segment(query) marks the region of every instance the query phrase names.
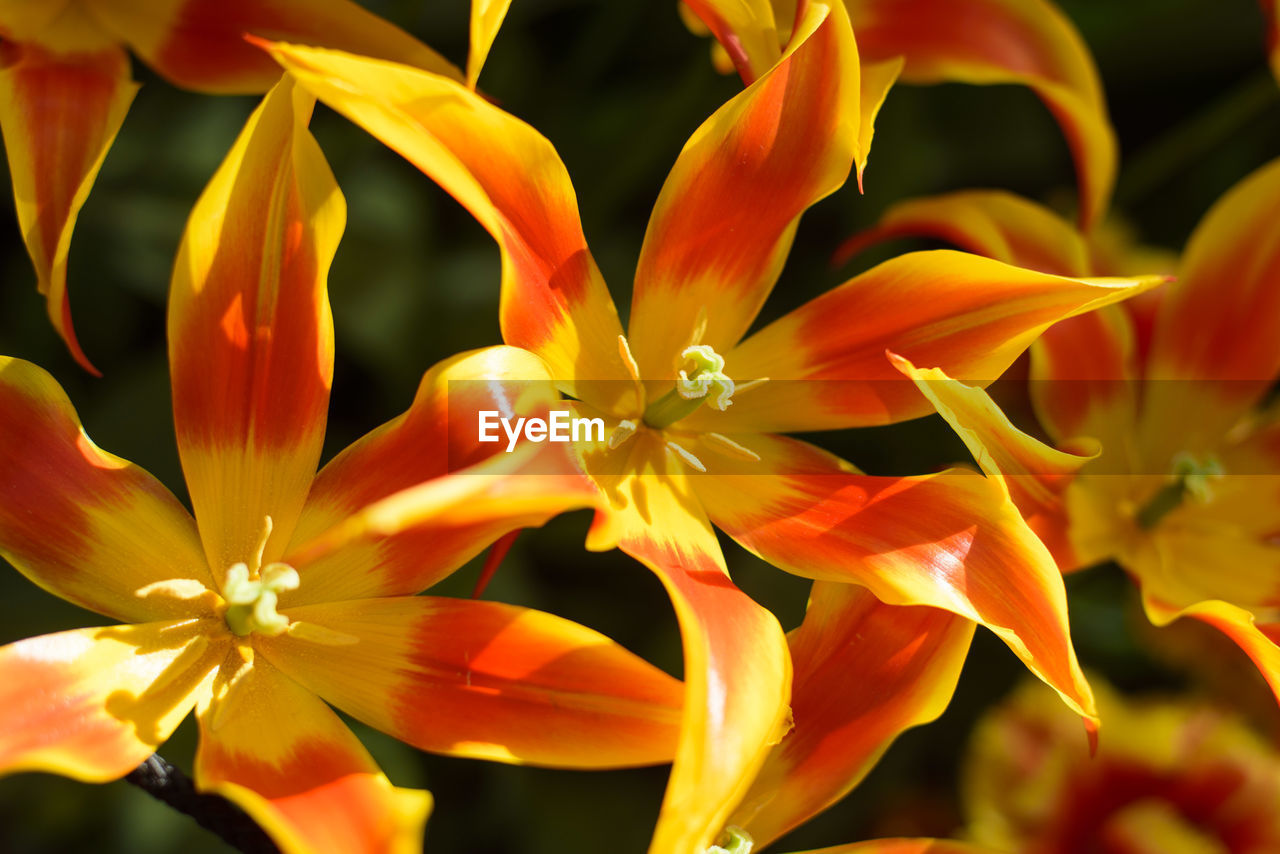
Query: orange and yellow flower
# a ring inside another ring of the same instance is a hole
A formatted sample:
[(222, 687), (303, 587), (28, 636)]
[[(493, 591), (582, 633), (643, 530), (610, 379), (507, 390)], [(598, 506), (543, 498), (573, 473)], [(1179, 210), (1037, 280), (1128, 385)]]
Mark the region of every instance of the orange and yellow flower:
[[(1239, 182), (1208, 212), (1191, 237), (1174, 281), (1157, 300), (1141, 300), (1073, 319), (1048, 331), (1031, 349), (1032, 395), (1039, 419), (1057, 446), (1069, 449), (1076, 436), (1100, 440), (1103, 453), (1069, 478), (1058, 453), (1015, 429), (982, 392), (950, 380), (941, 372), (908, 370), (961, 434), (985, 469), (1028, 485), (1022, 513), (1039, 520), (1038, 527), (1065, 572), (1113, 558), (1139, 582), (1147, 617), (1160, 626), (1185, 615), (1199, 619), (1226, 633), (1251, 657), (1280, 699), (1280, 597), (1276, 581), (1280, 567), (1280, 426), (1268, 396), (1280, 367), (1280, 163), (1274, 160)], [(1147, 251), (1130, 257), (1085, 240), (1042, 208), (1034, 218), (1023, 215), (1033, 205), (983, 192), (908, 203), (887, 216), (881, 234), (931, 234), (992, 256), (1074, 275), (1089, 268), (1163, 262)]]
[(74, 223), (139, 86), (131, 80), (128, 50), (173, 84), (195, 91), (220, 94), (264, 92), (280, 78), (279, 66), (243, 40), (245, 32), (350, 50), (408, 63), (462, 79), (462, 74), (426, 45), (348, 0), (0, 0), (0, 120), (13, 184), (19, 222), (52, 323), (82, 367), (95, 371), (74, 334), (67, 292), (67, 262)]
[(1186, 700), (1127, 700), (1095, 678), (1100, 709), (1107, 720), (1107, 733), (1093, 757), (1073, 721), (1041, 686), (1029, 684), (980, 722), (963, 769), (967, 836), (976, 842), (1007, 854), (1208, 854), (1261, 854), (1280, 849), (1280, 819), (1274, 805), (1280, 793), (1280, 754), (1235, 715)]
[(1038, 274), (955, 252), (906, 255), (856, 278), (740, 342), (778, 277), (802, 212), (845, 182), (858, 151), (858, 53), (843, 6), (810, 2), (779, 60), (695, 131), (669, 176), (651, 218), (639, 264), (627, 335), (582, 234), (573, 187), (552, 145), (536, 131), (444, 76), (347, 54), (278, 44), (267, 46), (302, 85), (410, 160), (460, 201), (496, 239), (504, 259), (500, 317), (505, 340), (542, 357), (579, 412), (605, 420), (607, 440), (582, 449), (586, 466), (610, 501), (590, 533), (590, 548), (620, 547), (655, 571), (672, 597), (684, 636), (687, 699), (682, 739), (652, 851), (700, 851), (720, 832), (769, 749), (786, 728), (790, 665), (783, 633), (774, 618), (732, 585), (712, 523), (771, 563), (802, 576), (866, 585), (887, 603), (938, 607), (992, 628), (1079, 713), (1092, 720), (1093, 704), (1069, 643), (1062, 583), (1048, 553), (1021, 520), (1000, 483), (963, 472), (899, 479), (872, 478), (811, 445), (771, 434), (886, 423), (925, 414), (929, 407), (884, 357), (887, 347), (941, 364), (965, 378), (994, 379), (1047, 325), (1129, 295), (1148, 283), (1074, 279)]
[[(1098, 73), (1085, 43), (1068, 18), (1049, 0), (843, 0), (857, 37), (860, 55), (862, 100), (859, 133), (861, 143), (856, 165), (860, 185), (866, 163), (875, 116), (895, 81), (919, 84), (957, 82), (981, 85), (1014, 84), (1028, 86), (1054, 114), (1069, 144), (1079, 181), (1079, 219), (1083, 228), (1091, 228), (1107, 209), (1115, 178), (1118, 151)], [(773, 65), (794, 34), (792, 25), (807, 0), (682, 0), (687, 22), (704, 26), (716, 37), (721, 69), (735, 68), (748, 84)]]
[(499, 346), (454, 357), (428, 370), (410, 409), (353, 444), (318, 472), (333, 365), (333, 332), (325, 281), (346, 218), (344, 201), (307, 126), (313, 101), (286, 78), (259, 107), (191, 215), (174, 275), (168, 328), (176, 434), (195, 517), (149, 473), (94, 446), (57, 382), (34, 364), (0, 359), (0, 555), (49, 592), (128, 624), (63, 632), (0, 646), (0, 773), (42, 769), (93, 782), (119, 778), (152, 753), (194, 707), (201, 727), (195, 781), (243, 806), (287, 852), (417, 851), (430, 801), (426, 793), (395, 789), (327, 703), (425, 750), (501, 761), (590, 768), (665, 762), (675, 754), (683, 697), (681, 683), (591, 630), (543, 612), (486, 602), (416, 595), (508, 532), (596, 502), (596, 492), (560, 445), (495, 455), (466, 431), (479, 409), (535, 415), (554, 402), (545, 365), (525, 350)]

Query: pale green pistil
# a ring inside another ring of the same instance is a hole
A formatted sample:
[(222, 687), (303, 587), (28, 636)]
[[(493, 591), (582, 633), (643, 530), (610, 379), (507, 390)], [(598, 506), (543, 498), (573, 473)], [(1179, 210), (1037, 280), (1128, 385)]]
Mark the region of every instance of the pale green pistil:
[(752, 837), (743, 829), (731, 825), (725, 829), (717, 843), (706, 850), (706, 854), (750, 854), (754, 844)]
[(643, 417), (644, 424), (654, 429), (663, 429), (689, 416), (706, 402), (719, 411), (724, 411), (731, 403), (735, 388), (734, 382), (723, 372), (725, 360), (708, 345), (697, 345), (686, 348), (681, 354), (681, 358), (694, 363), (692, 372), (680, 371), (674, 388), (646, 408)]
[(297, 570), (285, 563), (272, 563), (263, 568), (259, 580), (250, 579), (247, 563), (236, 563), (228, 569), (223, 591), (223, 598), (227, 604), (225, 620), (232, 633), (242, 637), (255, 633), (273, 637), (283, 634), (290, 626), (288, 618), (276, 612), (280, 592), (298, 589), (300, 580)]
[(1200, 503), (1207, 503), (1212, 497), (1212, 481), (1222, 476), (1224, 472), (1218, 460), (1211, 458), (1199, 460), (1184, 454), (1174, 459), (1174, 480), (1157, 491), (1135, 516), (1140, 527), (1147, 530), (1153, 528), (1169, 513), (1178, 507), (1189, 497)]

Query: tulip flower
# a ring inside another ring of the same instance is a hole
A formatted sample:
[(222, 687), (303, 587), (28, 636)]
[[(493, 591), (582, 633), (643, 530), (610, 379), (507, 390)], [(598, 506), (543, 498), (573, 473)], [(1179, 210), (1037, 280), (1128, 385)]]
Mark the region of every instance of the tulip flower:
[(1259, 0), (1267, 21), (1267, 34), (1266, 38), (1271, 68), (1278, 81), (1280, 81), (1280, 3), (1275, 0)]
[[(1167, 286), (1158, 302), (1127, 304), (1070, 320), (1052, 329), (1032, 347), (1032, 395), (1039, 419), (1058, 447), (1068, 450), (1077, 436), (1100, 440), (1103, 453), (1070, 478), (1052, 460), (1058, 453), (1017, 430), (980, 391), (950, 380), (945, 371), (921, 372), (904, 365), (970, 445), (983, 469), (1030, 483), (1056, 481), (1053, 491), (1064, 497), (1050, 513), (1039, 500), (1020, 505), (1025, 516), (1039, 515), (1063, 572), (1114, 559), (1138, 581), (1147, 617), (1160, 626), (1189, 615), (1222, 630), (1250, 656), (1280, 700), (1280, 624), (1276, 624), (1274, 581), (1280, 562), (1275, 534), (1280, 528), (1280, 431), (1267, 396), (1280, 372), (1280, 255), (1280, 161), (1273, 161), (1246, 177), (1213, 206), (1190, 238), (1175, 282)], [(1043, 211), (1037, 225), (1004, 214), (1024, 208), (979, 195), (921, 202), (891, 215), (891, 232), (936, 235), (1007, 260), (1039, 264), (1062, 254), (1070, 227)], [(947, 221), (969, 223), (966, 228), (943, 228)]]
[(74, 223), (139, 86), (131, 80), (128, 50), (172, 84), (202, 93), (263, 93), (279, 79), (279, 67), (243, 40), (245, 32), (350, 50), (412, 64), (461, 79), (461, 74), (439, 55), (403, 31), (346, 0), (41, 0), (0, 3), (0, 120), (21, 228), (53, 326), (82, 367), (97, 374), (75, 337), (67, 291), (67, 262)]
[(1134, 700), (1120, 696), (1095, 677), (1100, 708), (1107, 721), (1107, 734), (1093, 758), (1069, 715), (1063, 715), (1049, 693), (1029, 684), (979, 722), (962, 772), (969, 839), (1006, 854), (1075, 854), (1086, 851), (1107, 854), (1196, 854), (1213, 851), (1228, 854), (1258, 854), (1280, 848), (1280, 818), (1275, 809), (1276, 792), (1280, 790), (1280, 754), (1235, 715), (1184, 699)]
[[(1054, 114), (1069, 144), (1079, 181), (1079, 215), (1081, 226), (1089, 230), (1107, 209), (1115, 178), (1117, 147), (1097, 70), (1082, 38), (1064, 14), (1048, 0), (844, 0), (858, 41), (862, 65), (861, 149), (857, 166), (860, 183), (875, 115), (895, 80), (916, 84), (958, 82), (981, 85), (1014, 84), (1028, 86)], [(712, 34), (747, 84), (772, 65), (793, 36), (791, 22), (806, 0), (683, 0), (683, 4)]]
[(680, 683), (592, 630), (542, 612), (488, 602), (417, 595), (512, 529), (539, 525), (562, 510), (595, 504), (595, 491), (562, 446), (530, 446), (510, 456), (476, 444), (468, 429), (479, 409), (536, 415), (554, 401), (544, 364), (523, 349), (498, 347), (457, 356), (428, 370), (410, 409), (353, 444), (318, 471), (333, 365), (333, 332), (325, 281), (346, 216), (342, 197), (306, 124), (314, 101), (285, 78), (259, 107), (191, 215), (175, 270), (170, 303), (169, 340), (176, 435), (195, 517), (151, 474), (93, 445), (56, 380), (36, 366), (10, 357), (0, 360), (0, 553), (31, 580), (65, 599), (127, 624), (44, 635), (0, 647), (0, 773), (42, 769), (90, 782), (120, 778), (154, 751), (194, 707), (200, 724), (195, 782), (241, 805), (286, 852), (419, 851), (428, 795), (394, 788), (328, 703), (423, 750), (498, 761), (589, 768), (666, 762), (674, 755), (683, 699)]
[(1079, 713), (1092, 718), (1092, 704), (1070, 647), (1061, 581), (1049, 556), (1020, 519), (999, 484), (968, 473), (880, 480), (814, 447), (773, 433), (889, 423), (926, 413), (928, 406), (885, 358), (886, 347), (938, 360), (965, 377), (995, 378), (1042, 329), (1066, 316), (1126, 297), (1150, 283), (1069, 279), (1034, 273), (951, 251), (898, 258), (845, 284), (739, 343), (780, 273), (801, 213), (845, 182), (855, 158), (859, 92), (856, 45), (842, 6), (811, 3), (779, 61), (699, 127), (683, 150), (658, 199), (642, 249), (627, 335), (583, 236), (572, 184), (555, 150), (538, 132), (449, 79), (404, 66), (335, 52), (276, 44), (267, 46), (302, 85), (410, 160), (460, 201), (497, 241), (504, 261), (500, 316), (505, 341), (543, 357), (577, 415), (602, 418), (605, 441), (579, 444), (585, 465), (609, 501), (589, 535), (589, 548), (621, 547), (658, 574), (673, 601), (684, 637), (687, 700), (682, 738), (652, 851), (698, 851), (711, 844), (786, 722), (789, 669), (785, 639), (773, 617), (732, 586), (712, 524), (778, 567), (804, 576), (866, 585), (886, 602), (940, 607), (992, 628)]

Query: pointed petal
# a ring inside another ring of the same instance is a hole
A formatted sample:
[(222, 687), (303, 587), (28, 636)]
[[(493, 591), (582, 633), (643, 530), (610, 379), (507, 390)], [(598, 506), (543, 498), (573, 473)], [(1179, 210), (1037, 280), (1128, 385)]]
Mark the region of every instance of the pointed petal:
[(885, 605), (858, 585), (815, 581), (803, 624), (788, 635), (795, 672), (792, 696), (793, 730), (773, 749), (739, 809), (728, 822), (747, 831), (761, 848), (836, 802), (858, 784), (902, 731), (934, 720), (944, 711), (956, 687), (974, 629), (973, 622), (939, 609)]
[[(689, 140), (667, 179), (650, 219), (636, 274), (629, 339), (644, 380), (663, 380), (675, 377), (682, 350), (692, 343), (708, 344), (722, 354), (736, 344), (752, 322), (777, 279), (787, 255), (799, 217), (811, 205), (839, 188), (846, 180), (855, 156), (859, 97), (858, 52), (841, 3), (829, 7), (811, 2), (791, 47), (775, 67), (716, 112)], [(699, 343), (691, 341), (696, 329), (705, 319), (705, 331)]]
[(412, 65), (461, 80), (461, 72), (443, 57), (407, 33), (349, 0), (150, 0), (144, 5), (131, 0), (91, 0), (93, 14), (152, 68), (175, 85), (208, 93), (262, 93), (279, 81), (280, 69), (262, 50), (244, 40), (245, 34), (338, 49)]
[(1250, 611), (1221, 600), (1206, 600), (1181, 608), (1171, 606), (1148, 594), (1144, 590), (1143, 603), (1145, 612), (1152, 623), (1162, 627), (1184, 616), (1195, 618), (1220, 630), (1239, 646), (1253, 662), (1280, 703), (1280, 635), (1280, 623), (1260, 623)]
[(793, 854), (998, 854), (991, 849), (956, 841), (921, 838), (900, 838), (896, 839), (881, 839), (798, 852)]
[(191, 516), (165, 487), (144, 470), (96, 447), (84, 432), (74, 409), (55, 380), (35, 364), (0, 356), (0, 553), (33, 582), (66, 600), (118, 619), (134, 621), (172, 618), (200, 607), (160, 588), (144, 589), (172, 579), (185, 579), (198, 587), (213, 587)]
[(79, 346), (73, 327), (67, 291), (67, 261), (74, 224), (138, 87), (131, 81), (128, 58), (120, 48), (107, 47), (87, 53), (54, 54), (37, 45), (12, 42), (3, 44), (4, 67), (0, 72), (0, 123), (12, 179), (19, 223), (29, 254), (36, 269), (38, 290), (46, 296), (49, 318), (77, 361), (87, 370), (97, 373)]
[[(606, 768), (669, 762), (674, 755), (683, 698), (682, 684), (595, 631), (540, 611), (490, 602), (434, 597), (397, 597), (305, 606), (286, 611), (300, 628), (295, 634), (261, 642), (259, 647), (283, 672), (347, 713), (416, 747), (436, 753), (517, 763), (580, 768)], [(325, 646), (307, 639), (314, 626), (343, 641)]]
[(327, 271), (344, 226), (345, 203), (315, 141), (306, 130), (312, 101), (286, 79), (264, 99), (191, 213), (175, 267), (169, 306), (168, 333), (177, 441), (209, 564), (218, 572), (255, 554), (268, 515), (275, 524), (264, 561), (279, 560), (314, 476), (323, 441), (333, 364), (333, 329), (326, 287)]
[(1065, 594), (1060, 575), (1048, 551), (1027, 527), (1000, 482), (958, 469), (934, 475), (898, 478), (862, 476), (848, 464), (809, 444), (781, 437), (741, 436), (734, 438), (762, 458), (757, 462), (737, 462), (721, 456), (708, 474), (695, 478), (695, 487), (714, 523), (745, 547), (781, 569), (810, 578), (862, 584), (887, 604), (939, 607), (987, 626), (1009, 645), (1034, 673), (1058, 691), (1068, 706), (1087, 718), (1095, 717), (1092, 696), (1077, 663), (1068, 632)]
[[(636, 408), (629, 373), (619, 352), (620, 320), (582, 233), (576, 199), (567, 171), (550, 142), (531, 127), (497, 108), (459, 83), (410, 68), (337, 53), (278, 44), (271, 47), (274, 56), (316, 96), (404, 156), (458, 200), (498, 242), (504, 261), (500, 317), (505, 342), (533, 351), (546, 360), (562, 389), (607, 411), (630, 412)], [(615, 381), (584, 385), (583, 380)]]
[(860, 102), (857, 141), (857, 152), (854, 165), (859, 188), (863, 187), (863, 176), (867, 165), (874, 134), (874, 124), (879, 112), (891, 89), (900, 76), (904, 63), (902, 56), (877, 62), (862, 60), (860, 68)]
[(466, 83), (469, 88), (475, 90), (477, 80), (495, 38), (509, 9), (511, 0), (473, 0), (470, 21), (470, 46), (467, 63)]
[(1142, 437), (1153, 463), (1161, 462), (1178, 451), (1201, 453), (1213, 448), (1227, 429), (1267, 393), (1280, 370), (1280, 238), (1280, 160), (1275, 160), (1248, 176), (1221, 198), (1201, 221), (1188, 244), (1178, 281), (1169, 285), (1159, 307), (1147, 370), (1148, 385), (1144, 402)]
[(221, 658), (221, 649), (206, 639), (207, 626), (198, 620), (83, 629), (35, 637), (0, 647), (0, 775), (21, 771), (46, 771), (88, 782), (103, 782), (124, 776), (156, 750), (196, 704), (196, 691)]
[[(683, 636), (686, 700), (680, 743), (649, 854), (674, 854), (703, 850), (714, 842), (772, 745), (785, 730), (791, 673), (785, 638), (775, 618), (734, 586), (727, 574), (719, 545), (682, 469), (683, 465), (654, 432), (642, 431), (614, 454), (630, 453), (624, 473), (597, 477), (612, 506), (598, 515), (587, 545), (592, 549), (608, 548), (615, 544), (653, 570), (671, 597)], [(588, 468), (610, 469), (609, 452), (587, 455)]]
[(890, 423), (928, 414), (930, 405), (892, 366), (883, 354), (889, 349), (916, 362), (941, 368), (950, 376), (972, 384), (989, 385), (1050, 324), (1125, 298), (1160, 283), (1161, 279), (1071, 279), (1015, 268), (987, 258), (946, 250), (911, 253), (886, 262), (815, 299), (754, 334), (726, 356), (725, 372), (739, 382), (767, 376), (771, 381), (736, 398), (725, 413), (703, 409), (681, 423), (693, 429), (730, 433), (803, 431)]
[(1080, 221), (1086, 229), (1100, 219), (1107, 207), (1115, 177), (1117, 149), (1096, 67), (1078, 31), (1058, 8), (1045, 0), (846, 0), (862, 52), (874, 60), (904, 56), (903, 82), (931, 84), (950, 81), (978, 84), (1019, 84), (1031, 87), (1055, 116), (1071, 148), (1079, 183)]
[(694, 13), (706, 28), (712, 33), (731, 59), (743, 82), (749, 85), (773, 67), (780, 57), (780, 36), (775, 22), (773, 4), (766, 0), (683, 0), (683, 6)]
[(842, 265), (868, 247), (887, 241), (907, 237), (925, 237), (946, 241), (966, 251), (1022, 267), (1056, 275), (1081, 276), (1092, 273), (1088, 245), (1080, 232), (1048, 208), (1012, 193), (996, 190), (970, 190), (902, 201), (888, 208), (873, 227), (850, 238), (835, 253), (835, 262)]
[(421, 851), (423, 827), (432, 802), (427, 792), (394, 788), (355, 736), (323, 702), (258, 656), (251, 664), (241, 664), (241, 651), (232, 649), (213, 687), (213, 697), (199, 708), (200, 740), (195, 761), (196, 784), (203, 791), (212, 791), (236, 803), (261, 825), (285, 854), (324, 854), (339, 851), (352, 854), (409, 854)]
[(302, 571), (303, 585), (284, 599), (293, 604), (375, 596), (409, 595), (432, 586), (511, 529), (540, 525), (561, 511), (593, 505), (597, 493), (577, 468), (566, 445), (523, 446), (514, 453), (504, 453), (508, 439), (495, 426), (496, 442), (480, 444), (479, 412), (509, 418), (546, 415), (559, 399), (545, 365), (537, 356), (514, 347), (493, 347), (451, 357), (426, 372), (410, 410), (357, 441), (328, 463), (316, 478), (286, 554), (290, 563)]

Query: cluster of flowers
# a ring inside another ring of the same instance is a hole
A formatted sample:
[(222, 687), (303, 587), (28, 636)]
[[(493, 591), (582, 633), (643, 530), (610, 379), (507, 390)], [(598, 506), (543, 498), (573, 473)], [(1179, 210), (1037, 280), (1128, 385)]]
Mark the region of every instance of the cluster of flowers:
[[(1230, 636), (1280, 695), (1280, 614), (1277, 597), (1280, 419), (1264, 405), (1280, 366), (1280, 160), (1248, 176), (1205, 215), (1180, 262), (1104, 240), (1117, 153), (1095, 69), (1075, 29), (1044, 0), (685, 0), (682, 11), (744, 87), (695, 131), (677, 158), (648, 222), (626, 332), (584, 238), (570, 175), (549, 141), (475, 89), (509, 2), (474, 0), (466, 71), (348, 1), (66, 0), (0, 4), (0, 114), (22, 229), (54, 327), (90, 371), (72, 328), (65, 274), (73, 224), (134, 94), (125, 46), (168, 80), (204, 92), (267, 92), (191, 213), (173, 273), (167, 324), (176, 436), (192, 510), (147, 472), (93, 445), (60, 385), (36, 364), (0, 356), (0, 554), (41, 588), (124, 624), (34, 637), (0, 648), (0, 774), (41, 769), (92, 782), (119, 779), (152, 754), (194, 708), (200, 727), (195, 783), (240, 805), (284, 852), (418, 851), (431, 798), (393, 786), (329, 705), (427, 752), (576, 769), (673, 763), (649, 851), (664, 854), (759, 850), (848, 794), (902, 731), (938, 717), (952, 695), (976, 625), (988, 627), (1057, 695), (1052, 709), (1029, 693), (980, 739), (972, 791), (990, 790), (971, 843), (880, 839), (827, 852), (1083, 851), (1082, 827), (1175, 847), (1210, 825), (1250, 821), (1251, 844), (1280, 846), (1274, 774), (1223, 790), (1221, 764), (1249, 767), (1262, 751), (1225, 723), (1098, 704), (1071, 646), (1062, 573), (1114, 559), (1134, 577), (1152, 623), (1194, 617)], [(335, 354), (326, 277), (346, 221), (343, 197), (307, 125), (317, 100), (364, 128), (458, 200), (493, 237), (501, 254), (501, 346), (458, 355), (427, 370), (411, 407), (319, 467)], [(974, 191), (903, 202), (841, 252), (904, 235), (936, 236), (961, 248), (895, 256), (748, 336), (808, 207), (863, 176), (877, 111), (893, 84), (944, 81), (1025, 84), (1051, 109), (1071, 146), (1080, 186), (1077, 222), (1004, 192)], [(661, 579), (679, 620), (685, 658), (682, 682), (580, 624), (527, 608), (419, 594), (512, 533), (578, 507), (596, 511), (586, 548), (624, 550)], [(788, 433), (889, 424), (936, 412), (954, 427), (982, 469), (877, 478)], [(714, 527), (778, 569), (814, 580), (804, 624), (790, 633), (730, 580)], [(476, 417), (545, 419), (555, 410), (604, 424), (603, 434), (559, 444), (481, 442)], [(1054, 448), (1017, 429), (983, 390), (1029, 348), (1036, 413)], [(1046, 757), (1096, 738), (1111, 706), (1124, 736), (1083, 776)], [(1106, 774), (1132, 779), (1153, 781), (1122, 805), (1105, 801)], [(1154, 802), (1171, 773), (1187, 777), (1185, 812)], [(1212, 741), (1223, 759), (1202, 769), (1195, 750)], [(1185, 754), (1135, 749), (1139, 740), (1162, 739)]]

